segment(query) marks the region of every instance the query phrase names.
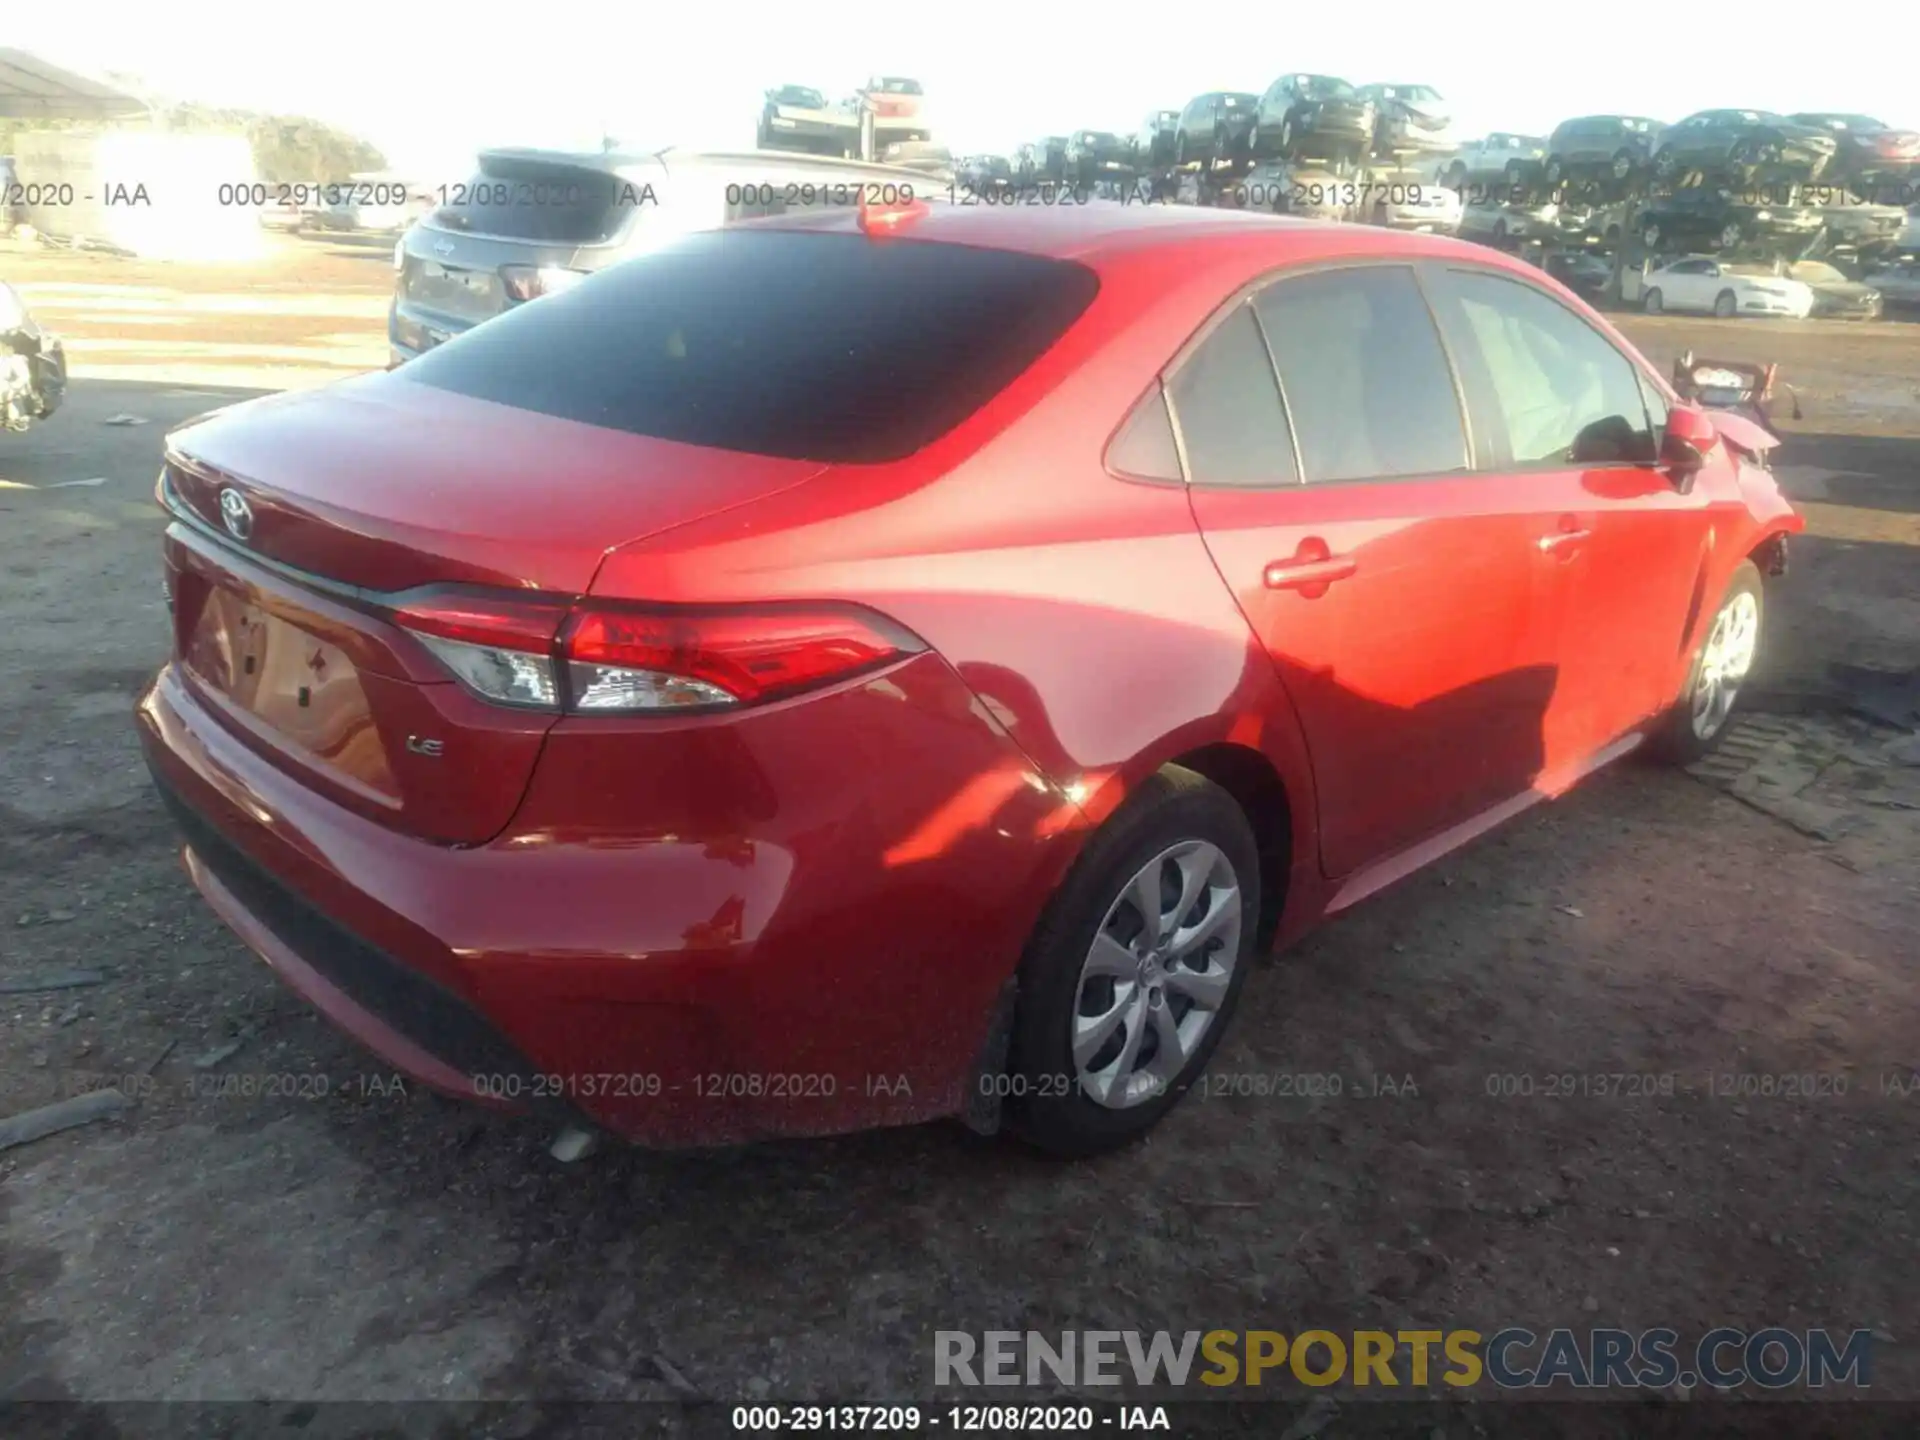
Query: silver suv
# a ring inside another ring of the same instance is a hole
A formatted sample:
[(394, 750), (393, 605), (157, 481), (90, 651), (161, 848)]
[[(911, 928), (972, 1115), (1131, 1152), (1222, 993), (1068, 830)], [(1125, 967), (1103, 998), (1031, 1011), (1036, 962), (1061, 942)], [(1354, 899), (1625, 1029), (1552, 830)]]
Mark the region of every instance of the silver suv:
[(642, 156), (514, 149), (482, 152), (473, 178), (435, 191), (436, 208), (407, 230), (394, 249), (395, 287), (389, 314), (390, 369), (504, 310), (566, 287), (587, 274), (691, 232), (716, 229), (747, 219), (818, 208), (948, 197), (945, 184), (929, 174), (899, 167), (782, 152), (697, 152), (668, 149)]

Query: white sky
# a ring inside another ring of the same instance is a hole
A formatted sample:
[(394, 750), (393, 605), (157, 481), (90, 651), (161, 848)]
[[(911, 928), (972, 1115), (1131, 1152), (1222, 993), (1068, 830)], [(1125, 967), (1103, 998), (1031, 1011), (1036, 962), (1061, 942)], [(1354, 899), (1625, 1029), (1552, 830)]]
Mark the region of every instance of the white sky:
[[(1176, 107), (1205, 89), (1259, 89), (1289, 68), (1436, 86), (1466, 130), (1546, 131), (1571, 114), (1618, 111), (1669, 120), (1705, 107), (1864, 111), (1895, 124), (1920, 125), (1920, 86), (1913, 83), (1913, 47), (1856, 31), (1849, 42), (1789, 43), (1802, 11), (1770, 6), (1699, 16), (1678, 27), (1637, 23), (1632, 9), (1483, 0), (1473, 7), (1381, 0), (1365, 5), (1232, 0), (1170, 8), (1158, 0), (1051, 7), (994, 0), (856, 6), (839, 1), (668, 4), (571, 0), (552, 5), (398, 0), (334, 0), (307, 6), (279, 0), (186, 0), (134, 6), (127, 0), (18, 0), (8, 7), (5, 43), (82, 72), (131, 71), (177, 99), (313, 115), (364, 135), (425, 182), (455, 178), (484, 145), (594, 146), (605, 129), (629, 145), (749, 144), (763, 88), (780, 83), (814, 84), (836, 98), (873, 73), (911, 74), (924, 82), (936, 136), (958, 152), (1010, 149), (1022, 141), (1083, 126), (1132, 132), (1151, 108)], [(1529, 56), (1522, 36), (1546, 36), (1544, 50)]]

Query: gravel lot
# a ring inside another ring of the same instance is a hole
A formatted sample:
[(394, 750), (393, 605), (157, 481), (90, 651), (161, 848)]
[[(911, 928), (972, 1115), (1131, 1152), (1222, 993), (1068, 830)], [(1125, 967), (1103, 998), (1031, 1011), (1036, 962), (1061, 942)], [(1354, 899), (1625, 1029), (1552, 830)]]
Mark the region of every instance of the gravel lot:
[[(944, 1126), (710, 1153), (607, 1151), (568, 1167), (547, 1156), (548, 1131), (405, 1090), (309, 1012), (221, 927), (191, 889), (137, 756), (128, 710), (166, 647), (151, 487), (165, 427), (226, 399), (384, 364), (385, 250), (296, 241), (254, 274), (0, 249), (0, 270), (68, 340), (77, 381), (61, 415), (0, 448), (0, 985), (76, 966), (104, 972), (104, 984), (0, 997), (0, 1116), (131, 1073), (140, 1102), (113, 1119), (0, 1154), (0, 1399), (493, 1399), (930, 1399), (934, 1330), (1675, 1326), (1875, 1328), (1874, 1391), (1920, 1399), (1920, 1138), (1909, 1098), (1920, 1009), (1920, 767), (1899, 763), (1896, 733), (1847, 716), (1827, 663), (1920, 664), (1920, 326), (1626, 319), (1628, 332), (1663, 365), (1680, 349), (1779, 360), (1803, 408), (1781, 463), (1811, 527), (1773, 601), (1776, 627), (1751, 765), (1704, 779), (1627, 763), (1379, 898), (1255, 975), (1216, 1072), (1341, 1074), (1341, 1099), (1193, 1098), (1142, 1149), (1066, 1168)], [(1496, 1097), (1503, 1078), (1571, 1073), (1674, 1075), (1670, 1097)], [(1819, 1100), (1718, 1094), (1710, 1075), (1839, 1076)], [(251, 1094), (293, 1075), (302, 1094)]]

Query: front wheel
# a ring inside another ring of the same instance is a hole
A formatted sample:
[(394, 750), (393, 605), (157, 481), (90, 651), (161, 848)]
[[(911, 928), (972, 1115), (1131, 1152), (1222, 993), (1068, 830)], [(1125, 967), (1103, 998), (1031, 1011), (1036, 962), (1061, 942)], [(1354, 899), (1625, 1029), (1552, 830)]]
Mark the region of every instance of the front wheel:
[(1659, 315), (1663, 313), (1663, 298), (1660, 290), (1655, 287), (1647, 290), (1643, 298), (1643, 308), (1648, 315)]
[(1761, 573), (1752, 561), (1744, 559), (1735, 571), (1693, 660), (1683, 693), (1656, 736), (1656, 752), (1678, 764), (1692, 763), (1715, 748), (1726, 732), (1730, 718), (1759, 652), (1764, 614)]
[(1737, 298), (1732, 290), (1724, 290), (1716, 296), (1713, 308), (1714, 317), (1725, 319), (1734, 317), (1738, 308)]
[(1260, 907), (1259, 853), (1245, 815), (1228, 793), (1191, 771), (1172, 766), (1149, 778), (1088, 844), (1036, 929), (1023, 956), (1007, 1077), (1009, 1129), (1033, 1146), (1060, 1157), (1088, 1156), (1117, 1148), (1144, 1134), (1174, 1106), (1200, 1074), (1224, 1032), (1251, 963)]

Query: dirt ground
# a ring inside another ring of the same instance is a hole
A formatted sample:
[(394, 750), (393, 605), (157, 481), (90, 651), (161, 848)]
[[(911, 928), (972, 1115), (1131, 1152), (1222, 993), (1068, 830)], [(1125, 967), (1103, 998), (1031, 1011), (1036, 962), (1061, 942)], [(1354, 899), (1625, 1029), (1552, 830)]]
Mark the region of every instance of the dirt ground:
[[(1681, 351), (1779, 360), (1801, 403), (1781, 468), (1811, 527), (1770, 600), (1774, 647), (1740, 763), (1698, 777), (1628, 762), (1371, 902), (1255, 974), (1215, 1072), (1345, 1076), (1342, 1099), (1191, 1098), (1144, 1147), (1066, 1168), (946, 1126), (708, 1153), (604, 1152), (569, 1167), (548, 1157), (548, 1130), (404, 1090), (272, 979), (197, 899), (138, 759), (128, 710), (166, 648), (151, 486), (166, 425), (229, 398), (384, 364), (385, 252), (292, 241), (279, 260), (244, 274), (0, 250), (0, 271), (69, 342), (76, 378), (68, 408), (26, 436), (0, 436), (0, 985), (75, 967), (101, 972), (103, 984), (0, 996), (0, 1116), (126, 1077), (138, 1103), (112, 1119), (0, 1154), (0, 1398), (331, 1400), (930, 1400), (935, 1330), (1673, 1327), (1873, 1328), (1875, 1394), (1920, 1399), (1920, 1095), (1908, 1100), (1920, 1013), (1920, 802), (1898, 733), (1846, 714), (1828, 662), (1920, 666), (1920, 325), (1622, 320), (1659, 364)], [(1671, 1094), (1547, 1097), (1549, 1075), (1671, 1076)], [(1744, 1093), (1746, 1076), (1823, 1076), (1818, 1099)], [(305, 1095), (253, 1094), (283, 1076), (305, 1077)], [(1315, 1411), (1327, 1425), (1365, 1398), (1342, 1394)], [(1433, 1428), (1470, 1434), (1472, 1407)]]

